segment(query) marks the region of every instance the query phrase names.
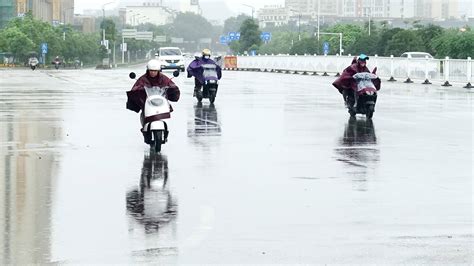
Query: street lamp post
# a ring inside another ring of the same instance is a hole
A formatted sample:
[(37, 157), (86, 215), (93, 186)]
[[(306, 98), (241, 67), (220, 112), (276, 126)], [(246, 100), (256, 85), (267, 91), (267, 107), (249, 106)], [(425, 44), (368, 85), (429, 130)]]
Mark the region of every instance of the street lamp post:
[(301, 12), (297, 11), (298, 10), (289, 9), (294, 12), (298, 12), (298, 40), (301, 41), (300, 27), (301, 23), (301, 18), (302, 16)]
[(254, 15), (255, 7), (251, 6), (252, 5), (242, 4), (243, 5), (251, 8), (252, 12), (252, 19), (254, 19)]
[(318, 43), (319, 45), (320, 35), (320, 0), (318, 0), (318, 4), (317, 19), (317, 35)]
[(103, 28), (102, 32), (103, 38), (103, 44), (105, 47), (105, 23), (104, 25), (105, 17), (105, 7), (106, 5), (114, 3), (115, 2), (109, 2), (107, 3), (106, 3), (102, 5), (103, 17), (102, 24)]

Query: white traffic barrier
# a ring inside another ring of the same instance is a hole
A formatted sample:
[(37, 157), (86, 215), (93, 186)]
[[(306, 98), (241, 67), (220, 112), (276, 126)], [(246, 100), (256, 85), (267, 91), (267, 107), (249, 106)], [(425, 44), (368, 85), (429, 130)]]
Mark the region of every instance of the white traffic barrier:
[[(446, 59), (416, 58), (380, 57), (376, 55), (369, 58), (368, 67), (372, 72), (373, 67), (377, 67), (377, 74), (381, 77), (393, 81), (400, 79), (406, 82), (413, 82), (413, 80), (421, 80), (425, 84), (430, 84), (434, 81), (442, 83), (445, 86), (451, 86), (451, 82), (457, 82), (466, 83), (466, 88), (472, 88), (471, 82), (474, 75), (474, 63), (471, 58), (464, 60), (457, 59), (453, 60), (448, 57)], [(340, 74), (346, 67), (350, 65), (354, 57), (350, 55), (339, 56), (305, 55), (289, 55), (284, 55), (237, 56), (237, 69), (244, 70), (253, 70), (273, 72), (312, 74), (335, 75)]]

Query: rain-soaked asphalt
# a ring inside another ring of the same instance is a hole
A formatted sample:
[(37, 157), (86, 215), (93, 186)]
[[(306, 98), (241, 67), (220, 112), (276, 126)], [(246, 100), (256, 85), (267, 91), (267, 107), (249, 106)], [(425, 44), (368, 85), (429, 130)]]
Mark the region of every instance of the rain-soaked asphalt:
[[(344, 263), (473, 264), (473, 184), (472, 179), (473, 93), (461, 88), (383, 82), (373, 121), (361, 117), (351, 120), (344, 109), (340, 95), (330, 85), (335, 78), (249, 72), (225, 72), (214, 107), (205, 101), (201, 108), (192, 97), (192, 81), (182, 75), (176, 80), (182, 91), (181, 100), (173, 105), (170, 138), (160, 155), (150, 154), (139, 133), (139, 115), (125, 109), (125, 92), (133, 83), (127, 76), (129, 68), (109, 71), (89, 70), (36, 71), (26, 70), (0, 70), (0, 264), (52, 263), (257, 263)], [(142, 65), (132, 70), (143, 72)]]

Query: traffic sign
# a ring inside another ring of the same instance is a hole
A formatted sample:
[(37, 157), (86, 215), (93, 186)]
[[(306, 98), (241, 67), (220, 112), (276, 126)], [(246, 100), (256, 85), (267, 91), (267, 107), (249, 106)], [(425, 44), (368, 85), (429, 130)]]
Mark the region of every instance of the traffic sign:
[(220, 43), (220, 44), (225, 45), (227, 45), (228, 41), (228, 36), (222, 35), (221, 35), (219, 39)]
[(228, 33), (229, 39), (229, 41), (233, 41), (236, 40), (236, 32), (230, 32)]
[(40, 47), (42, 54), (47, 54), (48, 52), (48, 44), (46, 43), (41, 43)]
[(135, 29), (124, 29), (123, 28), (122, 33), (123, 38), (128, 38), (133, 39), (135, 38), (137, 34), (137, 30)]
[(263, 40), (261, 41), (268, 42), (271, 40), (271, 33), (269, 32), (262, 32), (260, 36), (260, 38)]
[(323, 51), (324, 55), (326, 55), (330, 52), (329, 51), (330, 46), (328, 42), (324, 42), (323, 45)]
[(240, 32), (236, 32), (236, 35), (235, 36), (236, 40), (240, 40), (240, 36), (241, 36)]

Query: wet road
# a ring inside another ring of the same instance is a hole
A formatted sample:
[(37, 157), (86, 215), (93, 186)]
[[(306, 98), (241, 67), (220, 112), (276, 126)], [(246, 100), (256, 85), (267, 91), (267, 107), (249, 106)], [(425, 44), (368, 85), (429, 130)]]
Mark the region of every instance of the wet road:
[[(343, 107), (342, 98), (330, 85), (334, 78), (248, 72), (225, 72), (214, 107), (206, 101), (200, 107), (192, 97), (192, 81), (182, 76), (176, 80), (182, 91), (181, 101), (175, 103), (170, 128), (170, 138), (160, 155), (154, 154), (142, 143), (138, 115), (125, 109), (125, 92), (133, 83), (127, 76), (129, 68), (110, 71), (81, 70), (54, 71), (0, 70), (0, 263), (173, 263), (410, 263), (473, 264), (473, 207), (472, 156), (473, 94), (465, 89), (383, 82), (373, 121), (360, 117), (351, 120)], [(143, 67), (133, 69), (141, 74)]]

